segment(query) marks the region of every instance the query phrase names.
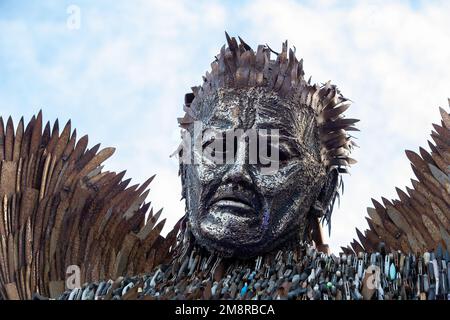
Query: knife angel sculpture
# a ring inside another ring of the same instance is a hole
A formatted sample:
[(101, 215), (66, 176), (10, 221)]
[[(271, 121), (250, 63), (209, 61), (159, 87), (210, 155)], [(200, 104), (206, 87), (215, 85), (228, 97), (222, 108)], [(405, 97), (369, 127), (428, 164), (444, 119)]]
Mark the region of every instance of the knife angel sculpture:
[[(0, 118), (0, 294), (3, 299), (31, 299), (34, 293), (50, 297), (58, 297), (65, 289), (66, 271), (69, 266), (79, 266), (81, 283), (117, 278), (123, 275), (137, 275), (149, 273), (156, 267), (186, 253), (185, 248), (188, 226), (194, 223), (185, 215), (166, 236), (160, 235), (165, 219), (160, 220), (161, 211), (154, 213), (146, 199), (153, 176), (141, 185), (129, 185), (131, 179), (123, 180), (126, 172), (116, 173), (103, 170), (102, 163), (113, 154), (114, 148), (100, 149), (99, 144), (89, 149), (87, 136), (77, 139), (76, 130), (72, 130), (70, 120), (60, 132), (58, 122), (43, 124), (42, 112), (25, 124), (22, 118), (15, 127), (11, 118), (5, 122)], [(336, 186), (338, 174), (346, 173), (346, 166), (354, 161), (346, 156), (349, 139), (344, 129), (354, 129), (355, 119), (344, 119), (340, 114), (349, 107), (335, 87), (328, 84), (317, 86), (303, 80), (302, 61), (298, 61), (291, 50), (287, 56), (287, 42), (276, 60), (270, 60), (271, 49), (260, 45), (256, 53), (243, 41), (238, 45), (236, 40), (227, 36), (228, 47), (224, 47), (204, 79), (203, 88), (197, 87), (186, 96), (185, 117), (178, 119), (181, 126), (187, 128), (195, 117), (203, 117), (201, 109), (194, 109), (195, 101), (208, 112), (208, 100), (200, 100), (201, 96), (221, 90), (221, 97), (233, 99), (235, 91), (249, 101), (253, 101), (248, 92), (259, 95), (266, 118), (276, 120), (267, 101), (278, 101), (266, 89), (279, 92), (279, 96), (290, 96), (292, 90), (294, 98), (320, 108), (323, 112), (309, 122), (321, 124), (320, 132), (327, 137), (315, 135), (326, 149), (320, 149), (320, 144), (311, 139), (310, 148), (318, 148), (317, 155), (324, 163), (322, 169), (335, 166), (336, 173), (323, 180), (323, 184)], [(405, 151), (417, 179), (412, 179), (413, 188), (397, 189), (398, 199), (377, 201), (372, 198), (373, 207), (368, 208), (368, 229), (363, 233), (357, 230), (358, 239), (342, 249), (344, 253), (377, 251), (381, 242), (389, 250), (418, 253), (433, 249), (440, 245), (450, 250), (450, 114), (441, 108), (441, 122), (434, 124), (428, 151), (422, 147), (417, 152)], [(318, 216), (304, 216), (309, 222), (303, 225), (305, 239), (321, 245), (319, 215), (329, 222), (333, 204), (324, 206), (316, 201), (310, 210)], [(229, 110), (219, 113), (219, 117), (230, 117), (230, 123), (252, 115), (251, 107), (243, 116)], [(179, 167), (183, 180), (195, 176)], [(230, 177), (230, 183), (244, 183), (242, 177)], [(337, 191), (333, 189), (325, 198), (334, 199)], [(309, 126), (300, 121), (301, 132), (305, 133)], [(212, 236), (221, 237), (222, 233), (213, 230)], [(238, 206), (248, 208), (253, 204), (249, 202)], [(204, 232), (199, 224), (197, 237)], [(262, 118), (253, 116), (252, 124)], [(229, 215), (236, 213), (218, 208)], [(222, 198), (229, 207), (230, 200)], [(244, 190), (242, 198), (250, 193)], [(305, 114), (314, 114), (308, 109)], [(236, 227), (241, 221), (236, 218)], [(206, 218), (205, 226), (211, 221)]]

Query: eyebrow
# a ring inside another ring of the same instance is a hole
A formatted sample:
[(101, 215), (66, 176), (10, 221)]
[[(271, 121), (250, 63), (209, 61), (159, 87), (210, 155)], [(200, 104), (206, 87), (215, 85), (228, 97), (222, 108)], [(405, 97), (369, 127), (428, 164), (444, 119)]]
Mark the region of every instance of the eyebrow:
[(314, 158), (314, 154), (307, 148), (301, 143), (300, 144), (298, 138), (292, 136), (280, 135), (280, 144), (282, 143), (286, 143), (292, 148), (300, 155), (302, 154), (306, 154), (313, 155)]
[(296, 136), (294, 134), (295, 128), (291, 128), (284, 123), (276, 120), (274, 122), (270, 123), (265, 122), (257, 124), (256, 128), (259, 129), (264, 129), (269, 130), (274, 129), (278, 129), (281, 135), (290, 136), (292, 137)]
[(297, 139), (293, 137), (282, 135), (280, 135), (280, 144), (283, 143), (287, 144), (287, 145), (293, 149), (299, 154), (301, 154), (304, 148), (303, 149), (300, 143), (298, 143), (298, 139)]
[(209, 126), (213, 125), (214, 126), (223, 130), (232, 127), (234, 123), (226, 116), (219, 113), (219, 114), (213, 114), (209, 120)]
[(283, 122), (279, 121), (276, 119), (272, 120), (274, 121), (268, 122), (261, 122), (256, 124), (256, 127), (259, 129), (276, 129), (282, 127), (284, 127)]
[[(305, 151), (305, 148), (298, 142), (298, 138), (297, 138), (293, 136), (282, 134), (280, 134), (279, 137), (279, 143), (282, 144), (286, 144), (300, 154)], [(270, 134), (266, 135), (269, 136)]]

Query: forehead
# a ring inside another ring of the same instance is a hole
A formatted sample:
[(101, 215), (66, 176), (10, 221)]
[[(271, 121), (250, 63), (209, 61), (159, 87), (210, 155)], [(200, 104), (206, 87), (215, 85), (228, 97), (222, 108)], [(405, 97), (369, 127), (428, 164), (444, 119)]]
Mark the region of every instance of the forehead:
[(243, 89), (219, 89), (214, 96), (207, 100), (201, 109), (205, 111), (200, 117), (206, 127), (211, 127), (219, 129), (247, 129), (251, 128), (268, 129), (279, 129), (281, 134), (285, 134), (291, 136), (303, 136), (306, 132), (313, 133), (316, 122), (313, 110), (305, 106), (302, 106), (290, 99), (280, 97), (274, 92), (265, 88), (247, 88)]

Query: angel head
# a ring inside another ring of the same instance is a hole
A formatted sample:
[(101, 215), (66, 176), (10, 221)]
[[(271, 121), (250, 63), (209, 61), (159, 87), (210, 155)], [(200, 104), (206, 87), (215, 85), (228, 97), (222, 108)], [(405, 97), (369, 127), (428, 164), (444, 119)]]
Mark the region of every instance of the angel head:
[(276, 53), (265, 45), (259, 45), (255, 51), (239, 37), (240, 43), (226, 34), (227, 44), (223, 46), (211, 65), (211, 71), (206, 73), (201, 86), (192, 88), (192, 92), (185, 95), (184, 117), (177, 119), (182, 128), (183, 142), (179, 147), (180, 170), (186, 207), (187, 227), (198, 244), (210, 250), (218, 251), (227, 256), (251, 257), (285, 246), (294, 241), (309, 240), (320, 241), (319, 222), (325, 220), (329, 223), (334, 202), (341, 182), (340, 174), (347, 172), (349, 166), (356, 162), (348, 156), (354, 143), (348, 131), (356, 130), (354, 124), (358, 120), (345, 118), (343, 114), (350, 105), (350, 101), (342, 96), (337, 88), (329, 83), (318, 85), (305, 81), (302, 60), (297, 60), (295, 52), (284, 42), (280, 53)]

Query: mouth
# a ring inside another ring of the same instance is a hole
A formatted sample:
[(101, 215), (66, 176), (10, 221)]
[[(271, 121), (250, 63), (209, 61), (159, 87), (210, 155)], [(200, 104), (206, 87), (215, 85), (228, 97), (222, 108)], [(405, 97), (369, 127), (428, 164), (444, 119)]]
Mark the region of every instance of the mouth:
[(211, 206), (213, 206), (221, 208), (225, 208), (242, 212), (256, 214), (258, 211), (258, 203), (255, 196), (252, 192), (246, 191), (237, 191), (233, 192), (220, 192), (211, 199)]
[(240, 199), (228, 197), (223, 198), (219, 199), (212, 204), (220, 207), (224, 207), (239, 208), (239, 209), (255, 211), (251, 204), (245, 201), (240, 200)]

